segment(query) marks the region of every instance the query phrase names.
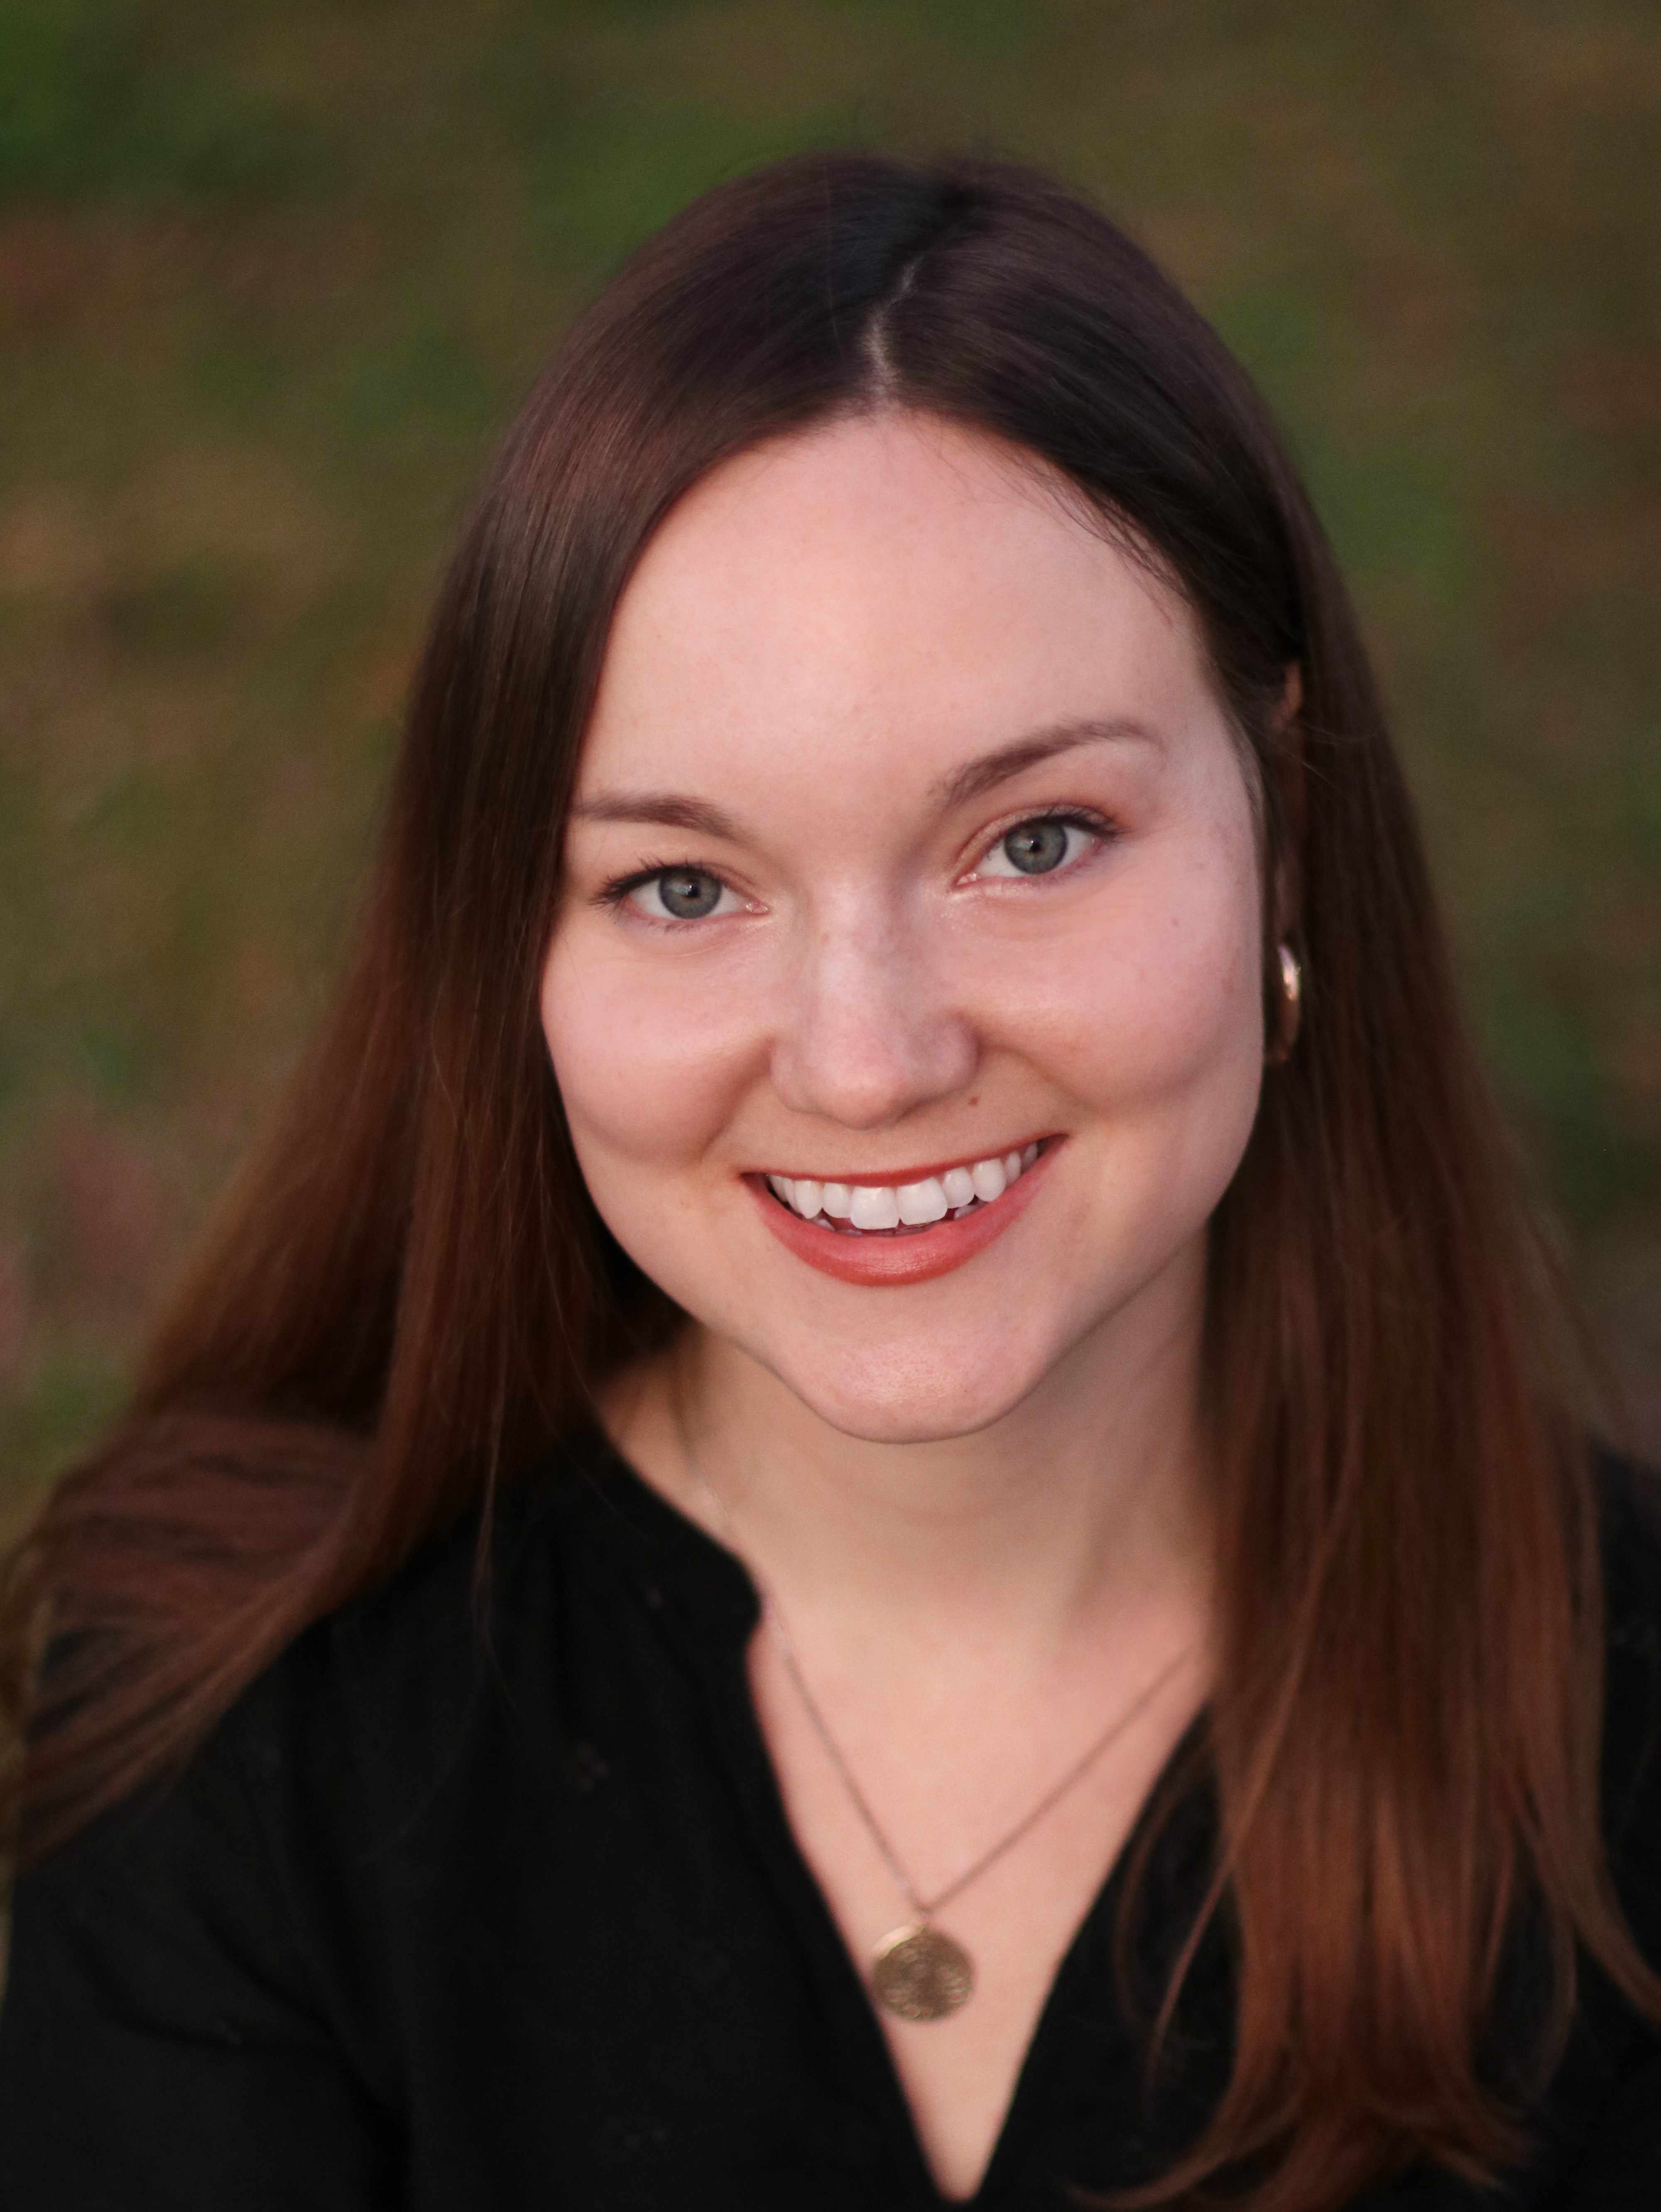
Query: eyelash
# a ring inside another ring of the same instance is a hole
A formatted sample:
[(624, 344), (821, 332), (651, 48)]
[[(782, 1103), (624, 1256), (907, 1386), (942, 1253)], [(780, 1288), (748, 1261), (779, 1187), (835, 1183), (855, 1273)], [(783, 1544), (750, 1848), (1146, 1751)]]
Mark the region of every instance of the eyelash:
[[(1096, 838), (1102, 846), (1112, 842), (1118, 834), (1117, 826), (1111, 819), (1091, 809), (1076, 806), (1056, 806), (1021, 812), (995, 830), (983, 842), (971, 876), (1005, 839), (1025, 824), (1054, 822), (1066, 828), (1075, 828)], [(1056, 875), (1070, 873), (1079, 862), (1065, 862), (1061, 867), (1047, 873)], [(1043, 875), (1026, 878), (1033, 883), (1046, 879)]]
[(707, 874), (730, 889), (726, 876), (715, 866), (695, 859), (683, 857), (674, 861), (650, 860), (628, 874), (606, 882), (595, 895), (595, 904), (617, 908), (634, 892), (661, 877), (679, 873)]
[[(721, 869), (698, 860), (684, 856), (673, 861), (648, 860), (625, 875), (606, 882), (595, 895), (595, 903), (615, 909), (621, 907), (632, 893), (661, 877), (679, 872), (707, 874), (731, 889)], [(1117, 834), (1116, 826), (1110, 819), (1086, 808), (1059, 806), (1020, 813), (991, 835), (982, 849), (977, 869), (1005, 837), (1028, 823), (1053, 822), (1083, 831), (1108, 844)], [(649, 926), (672, 928), (697, 927), (696, 922), (678, 922), (641, 916)], [(1052, 873), (1068, 873), (1078, 863), (1071, 861)]]

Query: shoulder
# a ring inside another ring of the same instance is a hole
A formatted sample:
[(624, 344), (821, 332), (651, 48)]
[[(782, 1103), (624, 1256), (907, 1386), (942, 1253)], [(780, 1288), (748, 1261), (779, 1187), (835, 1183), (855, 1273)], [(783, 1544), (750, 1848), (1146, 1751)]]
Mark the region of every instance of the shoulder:
[(299, 1632), (241, 1688), (185, 1756), (155, 1773), (86, 1831), (167, 1831), (186, 1809), (246, 1794), (246, 1782), (338, 1784), (346, 1770), (402, 1755), (416, 1768), (484, 1705), (512, 1692), (512, 1675), (531, 1662), (531, 1644), (545, 1639), (551, 1616), (570, 1608), (572, 1585), (585, 1575), (586, 1532), (604, 1476), (605, 1451), (579, 1437), (427, 1540), (394, 1569)]
[(1635, 1773), (1643, 1765), (1649, 1729), (1661, 1696), (1661, 1474), (1624, 1458), (1600, 1450), (1593, 1460), (1600, 1531), (1603, 1589), (1607, 1741), (1616, 1767)]
[(1652, 1607), (1661, 1603), (1661, 1468), (1652, 1468), (1605, 1446), (1593, 1445), (1591, 1458), (1608, 1571), (1629, 1598), (1646, 1597)]
[(392, 1991), (412, 1899), (429, 1915), (453, 1914), (488, 1877), (492, 1847), (533, 1808), (538, 1835), (554, 1837), (581, 1779), (566, 1754), (584, 1684), (610, 1661), (609, 1638), (632, 1632), (617, 1581), (629, 1554), (606, 1541), (608, 1454), (577, 1445), (429, 1544), (389, 1577), (302, 1632), (246, 1687), (191, 1753), (33, 1864), (17, 1886), (12, 1981), (4, 2016), (14, 2052), (26, 2021), (72, 2001), (101, 2020), (107, 2008), (191, 2039), (231, 2033), (246, 2045), (326, 2038), (390, 2096), (394, 2073)]
[(1604, 1696), (1602, 1772), (1604, 1832), (1617, 1891), (1640, 1947), (1652, 1962), (1661, 1962), (1661, 1474), (1614, 1455), (1599, 1451), (1594, 1460), (1602, 1540), (1604, 1611)]
[(605, 1447), (577, 1438), (425, 1544), (392, 1573), (311, 1626), (265, 1669), (222, 1722), (219, 1732), (256, 1777), (283, 1774), (313, 1798), (351, 1784), (375, 1796), (424, 1796), (481, 1736), (496, 1742), (516, 1713), (555, 1698), (589, 1639), (586, 1626), (614, 1602), (605, 1585), (617, 1578), (613, 1547), (605, 1541), (607, 1455)]

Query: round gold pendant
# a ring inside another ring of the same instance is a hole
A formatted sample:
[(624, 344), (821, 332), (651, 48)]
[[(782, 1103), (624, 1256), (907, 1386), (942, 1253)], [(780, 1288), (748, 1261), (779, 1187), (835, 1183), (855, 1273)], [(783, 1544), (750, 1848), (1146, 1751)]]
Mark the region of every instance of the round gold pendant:
[(922, 1921), (891, 1931), (877, 1947), (873, 1958), (873, 1985), (879, 2001), (890, 2013), (919, 2022), (940, 2019), (955, 2012), (966, 2002), (974, 1986), (974, 1968), (969, 1955), (955, 1941), (929, 1923)]

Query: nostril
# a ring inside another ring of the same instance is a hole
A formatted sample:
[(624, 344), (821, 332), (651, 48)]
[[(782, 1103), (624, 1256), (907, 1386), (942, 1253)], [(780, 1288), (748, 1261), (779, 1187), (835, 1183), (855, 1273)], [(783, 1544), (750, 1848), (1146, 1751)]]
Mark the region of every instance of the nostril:
[(895, 1006), (891, 993), (881, 1004), (873, 997), (856, 1008), (825, 1009), (823, 1001), (804, 1005), (796, 1024), (776, 1042), (772, 1067), (774, 1087), (786, 1107), (858, 1131), (881, 1129), (926, 1104), (953, 1097), (971, 1083), (978, 1066), (978, 1044), (970, 1026), (954, 1015), (920, 1020), (915, 1010)]

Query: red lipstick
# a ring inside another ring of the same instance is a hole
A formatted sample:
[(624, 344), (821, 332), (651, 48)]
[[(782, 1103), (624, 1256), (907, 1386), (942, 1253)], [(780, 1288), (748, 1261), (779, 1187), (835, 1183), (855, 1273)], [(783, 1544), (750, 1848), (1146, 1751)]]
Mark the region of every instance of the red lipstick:
[(948, 1218), (933, 1224), (898, 1234), (872, 1232), (849, 1234), (800, 1217), (773, 1194), (762, 1174), (743, 1176), (770, 1230), (789, 1250), (819, 1271), (850, 1283), (868, 1286), (902, 1285), (928, 1280), (960, 1267), (995, 1240), (1026, 1208), (1060, 1146), (1054, 1139), (1045, 1143), (1037, 1158), (997, 1200), (977, 1205), (960, 1218)]

